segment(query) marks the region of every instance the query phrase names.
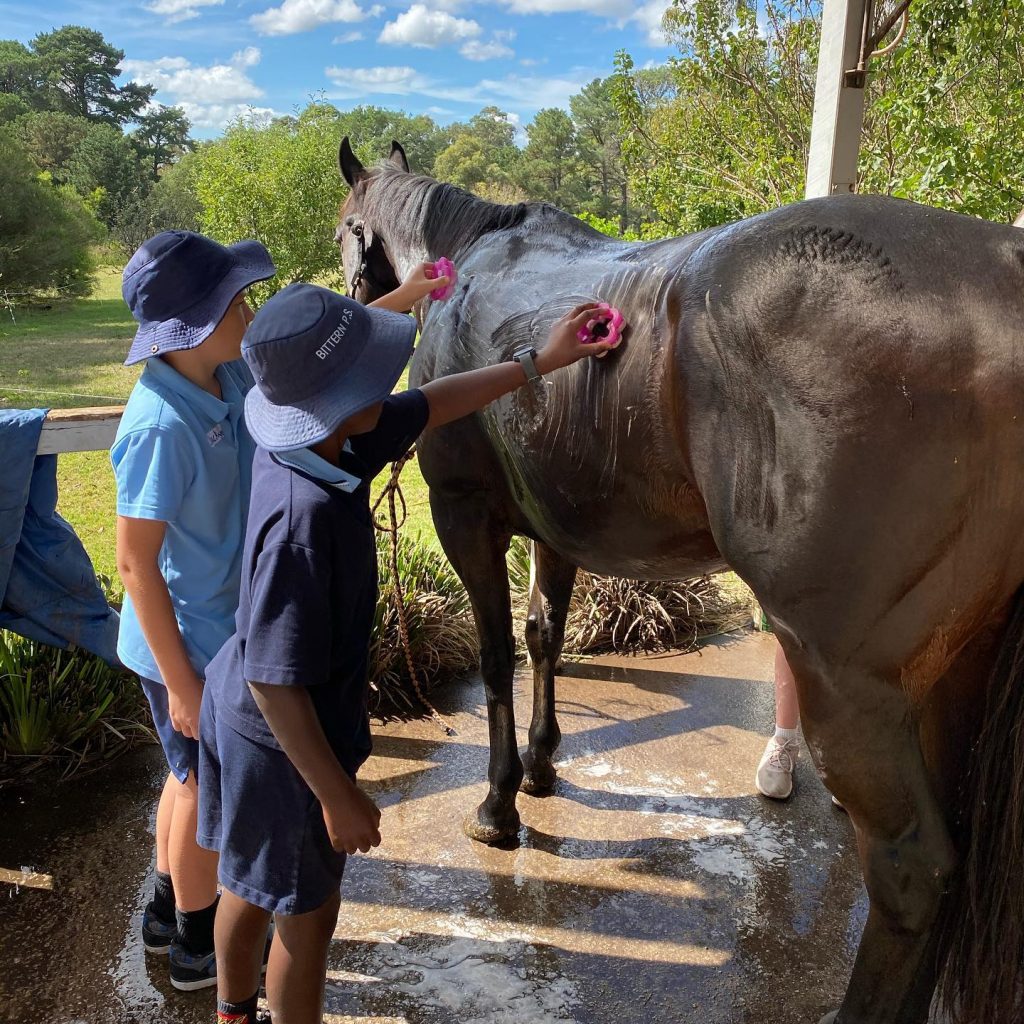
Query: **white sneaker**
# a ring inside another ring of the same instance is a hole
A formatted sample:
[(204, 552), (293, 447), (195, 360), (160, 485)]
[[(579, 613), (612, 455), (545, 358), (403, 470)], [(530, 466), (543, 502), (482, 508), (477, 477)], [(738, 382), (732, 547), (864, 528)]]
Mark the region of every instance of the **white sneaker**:
[(793, 790), (793, 773), (796, 762), (799, 758), (800, 745), (797, 739), (781, 742), (773, 736), (768, 742), (757, 769), (755, 783), (757, 790), (763, 795), (772, 799), (785, 800), (790, 796)]

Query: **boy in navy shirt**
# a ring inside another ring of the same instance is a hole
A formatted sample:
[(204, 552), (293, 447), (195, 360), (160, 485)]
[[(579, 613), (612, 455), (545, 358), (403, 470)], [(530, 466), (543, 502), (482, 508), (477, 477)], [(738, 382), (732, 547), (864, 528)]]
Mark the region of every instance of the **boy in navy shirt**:
[(257, 381), (246, 400), (246, 419), (257, 444), (235, 634), (209, 666), (202, 709), (199, 844), (220, 854), (221, 899), (216, 920), (218, 1022), (254, 1023), (262, 949), (271, 913), (278, 924), (266, 977), (272, 1018), (285, 1024), (320, 1024), (328, 947), (336, 924), (345, 856), (380, 844), (380, 811), (354, 780), (371, 747), (367, 710), (368, 652), (377, 594), (376, 549), (369, 500), (369, 483), (384, 466), (402, 455), (422, 431), (464, 417), (543, 374), (609, 348), (607, 343), (580, 344), (576, 332), (597, 312), (593, 304), (578, 307), (555, 325), (542, 351), (523, 350), (510, 362), (440, 379), (416, 390), (390, 395), (412, 352), (416, 324), (408, 317), (367, 308), (320, 287), (294, 283), (265, 303), (246, 336), (242, 352)]

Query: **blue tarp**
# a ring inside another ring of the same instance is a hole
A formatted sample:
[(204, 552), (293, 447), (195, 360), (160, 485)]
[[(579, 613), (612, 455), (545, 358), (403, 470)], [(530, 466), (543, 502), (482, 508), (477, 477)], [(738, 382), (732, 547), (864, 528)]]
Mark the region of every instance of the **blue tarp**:
[(87, 552), (71, 526), (55, 512), (57, 500), (57, 455), (35, 455), (47, 410), (0, 410), (0, 626), (41, 642), (64, 648), (72, 644), (97, 654), (112, 664), (117, 664), (116, 647), (118, 628), (118, 613), (108, 606)]

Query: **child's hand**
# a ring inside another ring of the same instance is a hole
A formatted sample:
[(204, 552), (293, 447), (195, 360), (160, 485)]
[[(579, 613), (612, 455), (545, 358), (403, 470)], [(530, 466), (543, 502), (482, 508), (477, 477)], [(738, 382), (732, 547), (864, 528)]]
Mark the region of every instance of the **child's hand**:
[(434, 261), (427, 261), (418, 264), (411, 270), (403, 282), (401, 288), (408, 298), (410, 304), (417, 302), (434, 290), (444, 288), (449, 282), (449, 278), (444, 275), (432, 278), (427, 276), (428, 272), (433, 272)]
[(198, 739), (201, 701), (203, 692), (203, 684), (199, 677), (193, 673), (174, 678), (168, 677), (165, 681), (167, 692), (169, 716), (174, 729), (190, 739)]
[(537, 354), (535, 361), (538, 372), (543, 374), (569, 365), (583, 358), (610, 350), (614, 346), (605, 340), (587, 344), (578, 341), (577, 333), (588, 321), (597, 317), (602, 313), (597, 303), (591, 302), (577, 306), (552, 326), (547, 341)]
[(371, 798), (356, 785), (347, 786), (343, 797), (322, 805), (323, 817), (330, 841), (336, 851), (352, 855), (358, 852), (366, 852), (382, 843), (379, 828), (381, 812)]

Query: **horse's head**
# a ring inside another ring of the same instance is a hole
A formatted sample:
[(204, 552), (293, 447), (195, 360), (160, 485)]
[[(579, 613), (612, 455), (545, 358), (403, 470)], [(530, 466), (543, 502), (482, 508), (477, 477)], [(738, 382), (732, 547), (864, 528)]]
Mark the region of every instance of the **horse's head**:
[[(373, 301), (398, 287), (400, 282), (388, 251), (386, 242), (377, 226), (367, 222), (365, 203), (366, 193), (378, 171), (366, 169), (355, 154), (347, 136), (342, 140), (339, 150), (339, 166), (342, 177), (350, 187), (350, 192), (340, 209), (335, 238), (340, 250), (347, 288), (350, 295), (364, 304)], [(404, 148), (394, 140), (388, 160), (394, 167), (406, 172), (410, 170)]]

